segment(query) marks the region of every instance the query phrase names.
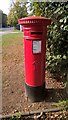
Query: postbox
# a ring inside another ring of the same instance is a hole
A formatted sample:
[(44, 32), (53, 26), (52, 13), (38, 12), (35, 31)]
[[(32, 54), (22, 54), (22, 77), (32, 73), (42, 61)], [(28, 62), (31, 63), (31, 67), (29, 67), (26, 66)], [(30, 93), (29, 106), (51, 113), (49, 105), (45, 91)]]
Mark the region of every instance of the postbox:
[(29, 17), (23, 18), (18, 20), (18, 23), (22, 25), (23, 26), (24, 36), (24, 58), (25, 74), (25, 91), (28, 98), (33, 102), (42, 101), (44, 99), (45, 93), (45, 66), (46, 64), (45, 63), (46, 57), (45, 59), (46, 47), (47, 31), (47, 26), (51, 24), (51, 20), (47, 18), (35, 16), (31, 16)]

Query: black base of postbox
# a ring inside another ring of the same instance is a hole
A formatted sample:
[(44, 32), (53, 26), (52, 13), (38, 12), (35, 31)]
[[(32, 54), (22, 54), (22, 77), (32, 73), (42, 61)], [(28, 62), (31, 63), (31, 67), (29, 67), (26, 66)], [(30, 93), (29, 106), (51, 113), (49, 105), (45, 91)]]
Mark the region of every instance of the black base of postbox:
[(45, 96), (45, 83), (41, 86), (35, 86), (37, 87), (30, 86), (25, 83), (25, 91), (26, 95), (28, 98), (28, 100), (29, 98), (31, 102), (39, 102), (44, 100)]

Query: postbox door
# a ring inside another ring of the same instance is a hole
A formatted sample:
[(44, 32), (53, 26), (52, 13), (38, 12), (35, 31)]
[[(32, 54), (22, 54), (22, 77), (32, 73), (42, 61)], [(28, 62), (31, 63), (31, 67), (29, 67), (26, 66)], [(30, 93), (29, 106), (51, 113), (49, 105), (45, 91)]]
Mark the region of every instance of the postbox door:
[[(33, 46), (33, 42), (36, 42), (37, 41), (26, 40), (25, 41), (25, 79), (26, 77), (25, 81), (28, 85), (35, 86), (39, 86), (43, 84), (45, 77), (44, 79), (45, 64), (44, 66), (45, 62), (45, 57), (43, 52), (42, 52), (45, 46), (43, 45), (45, 45), (44, 41), (38, 41), (37, 42), (39, 42), (39, 47), (41, 44), (41, 48), (35, 49), (34, 50)], [(34, 47), (38, 47), (36, 46), (34, 46)]]

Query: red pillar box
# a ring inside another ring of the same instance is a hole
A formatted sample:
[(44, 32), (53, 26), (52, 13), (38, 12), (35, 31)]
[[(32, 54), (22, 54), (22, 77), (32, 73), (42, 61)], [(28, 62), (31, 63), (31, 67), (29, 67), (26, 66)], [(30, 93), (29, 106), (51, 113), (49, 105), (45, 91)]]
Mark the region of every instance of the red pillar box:
[(23, 25), (24, 37), (24, 53), (25, 59), (24, 57), (25, 67), (25, 88), (26, 94), (31, 100), (32, 101), (34, 102), (43, 100), (44, 99), (45, 87), (45, 57), (46, 47), (47, 31), (47, 26), (51, 24), (51, 20), (47, 18), (42, 17), (30, 16), (32, 17), (28, 17), (20, 19), (18, 21), (19, 24)]

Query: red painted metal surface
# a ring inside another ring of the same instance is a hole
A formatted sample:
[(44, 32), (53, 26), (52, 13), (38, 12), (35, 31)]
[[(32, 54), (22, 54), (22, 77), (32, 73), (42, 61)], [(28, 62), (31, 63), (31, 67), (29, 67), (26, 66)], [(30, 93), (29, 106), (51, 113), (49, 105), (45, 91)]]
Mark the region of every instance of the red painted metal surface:
[(47, 25), (51, 24), (51, 20), (47, 18), (33, 16), (31, 17), (30, 17), (19, 19), (18, 23), (22, 25), (23, 25), (24, 37), (24, 55), (25, 71), (25, 82), (27, 85), (35, 87), (36, 86), (42, 86), (44, 84), (45, 80), (45, 59), (46, 47), (47, 31)]

